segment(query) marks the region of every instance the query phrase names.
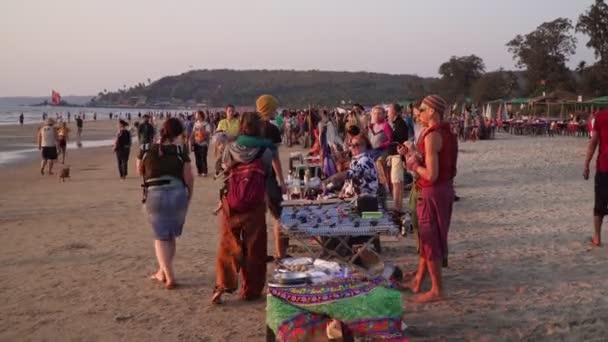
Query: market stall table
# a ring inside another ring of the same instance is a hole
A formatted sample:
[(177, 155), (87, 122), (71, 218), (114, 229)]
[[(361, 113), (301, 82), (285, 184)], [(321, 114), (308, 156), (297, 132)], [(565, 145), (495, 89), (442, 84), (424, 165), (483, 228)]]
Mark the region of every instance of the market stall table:
[(319, 283), (288, 286), (270, 283), (266, 309), (267, 341), (307, 341), (327, 337), (328, 326), (340, 335), (344, 341), (353, 341), (353, 338), (369, 338), (375, 340), (389, 339), (393, 341), (406, 341), (403, 334), (404, 324), (402, 320), (403, 310), (401, 293), (394, 288), (394, 283), (384, 277), (366, 278), (346, 276)]
[[(382, 209), (377, 212), (359, 214), (356, 208), (354, 202), (337, 199), (331, 200), (303, 201), (287, 201), (283, 203), (283, 210), (281, 218), (282, 231), (292, 239), (298, 241), (311, 257), (315, 258), (323, 256), (334, 257), (342, 261), (352, 264), (360, 257), (363, 252), (370, 252), (381, 258), (377, 251), (371, 248), (378, 235), (396, 236), (401, 233), (400, 221)], [(352, 237), (362, 237), (362, 247), (356, 250), (348, 240)], [(308, 246), (307, 241), (312, 239), (321, 247), (321, 251), (316, 253)], [(348, 253), (345, 257), (336, 251), (347, 249)]]

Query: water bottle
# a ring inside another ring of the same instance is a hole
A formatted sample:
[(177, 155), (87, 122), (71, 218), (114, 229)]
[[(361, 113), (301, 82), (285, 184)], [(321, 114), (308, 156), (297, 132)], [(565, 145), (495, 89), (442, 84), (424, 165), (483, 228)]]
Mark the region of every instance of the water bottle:
[(287, 186), (290, 187), (292, 186), (293, 180), (292, 171), (290, 170), (288, 174), (287, 182)]
[(411, 216), (410, 212), (406, 212), (403, 217), (402, 221), (401, 232), (402, 236), (406, 236), (409, 229), (411, 232), (412, 224)]

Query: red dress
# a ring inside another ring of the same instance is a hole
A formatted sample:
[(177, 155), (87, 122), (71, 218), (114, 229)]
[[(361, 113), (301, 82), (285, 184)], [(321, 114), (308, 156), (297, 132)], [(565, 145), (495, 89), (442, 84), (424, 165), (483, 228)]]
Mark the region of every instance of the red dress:
[(458, 149), (457, 136), (451, 131), (449, 123), (442, 122), (427, 129), (419, 140), (418, 151), (422, 156), (424, 167), (425, 137), (432, 132), (438, 132), (442, 139), (442, 147), (438, 154), (439, 162), (439, 174), (434, 183), (420, 177), (416, 183), (419, 190), (419, 196), (416, 209), (418, 218), (420, 246), (420, 256), (430, 261), (447, 261), (448, 248), (447, 239), (452, 213), (454, 198), (453, 180), (456, 174), (457, 154)]

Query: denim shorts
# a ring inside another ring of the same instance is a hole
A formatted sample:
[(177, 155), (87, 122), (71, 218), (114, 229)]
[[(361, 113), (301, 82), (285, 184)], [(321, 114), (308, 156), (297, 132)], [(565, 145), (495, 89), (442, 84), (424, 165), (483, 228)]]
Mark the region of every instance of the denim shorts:
[(149, 187), (144, 208), (144, 212), (157, 240), (171, 240), (181, 235), (186, 216), (188, 204), (188, 198), (187, 189), (182, 186), (175, 186), (171, 187)]

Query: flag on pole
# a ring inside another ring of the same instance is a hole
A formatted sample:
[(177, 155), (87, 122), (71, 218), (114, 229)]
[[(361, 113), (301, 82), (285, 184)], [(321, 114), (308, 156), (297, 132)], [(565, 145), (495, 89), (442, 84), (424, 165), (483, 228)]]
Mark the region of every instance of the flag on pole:
[(52, 105), (59, 105), (61, 101), (61, 96), (57, 91), (53, 90), (52, 89), (51, 100)]

